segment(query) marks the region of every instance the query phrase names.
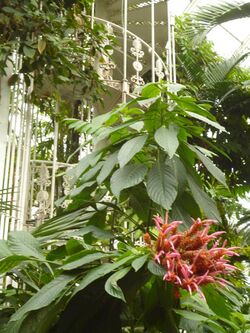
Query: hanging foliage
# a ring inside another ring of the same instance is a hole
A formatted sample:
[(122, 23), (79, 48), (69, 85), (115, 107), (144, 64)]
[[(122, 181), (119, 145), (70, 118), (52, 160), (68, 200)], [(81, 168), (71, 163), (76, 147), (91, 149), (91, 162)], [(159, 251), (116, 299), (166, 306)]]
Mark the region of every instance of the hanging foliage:
[[(3, 0), (0, 5), (0, 41), (1, 45), (0, 52), (0, 75), (5, 75), (7, 66), (11, 63), (17, 67), (17, 71), (9, 78), (9, 84), (12, 85), (19, 80), (21, 74), (23, 75), (26, 85), (30, 86), (33, 79), (35, 86), (34, 95), (41, 96), (44, 92), (39, 90), (46, 85), (48, 89), (45, 93), (51, 94), (54, 93), (63, 93), (59, 86), (66, 85), (75, 87), (80, 84), (81, 95), (91, 92), (92, 99), (96, 100), (101, 88), (101, 84), (98, 76), (94, 68), (94, 58), (97, 52), (106, 52), (102, 43), (104, 36), (107, 38), (104, 26), (96, 23), (85, 17), (84, 14), (90, 14), (92, 0), (72, 1), (42, 1), (38, 0), (26, 1), (15, 0), (7, 1)], [(20, 57), (16, 60), (16, 54)]]

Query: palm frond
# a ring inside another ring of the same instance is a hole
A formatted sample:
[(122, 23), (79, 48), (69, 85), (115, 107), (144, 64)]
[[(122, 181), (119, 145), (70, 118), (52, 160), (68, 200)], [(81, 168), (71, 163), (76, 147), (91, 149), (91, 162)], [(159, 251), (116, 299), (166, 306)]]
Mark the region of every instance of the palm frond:
[(241, 234), (243, 238), (245, 244), (248, 245), (250, 244), (250, 211), (247, 211), (244, 216), (238, 221), (237, 226), (238, 227)]
[(216, 26), (229, 21), (246, 17), (250, 17), (250, 3), (243, 0), (238, 1), (221, 1), (221, 4), (211, 5), (207, 5), (195, 8), (195, 10), (191, 13), (191, 17), (195, 23), (196, 29), (192, 27), (187, 32), (192, 34), (196, 42), (199, 42), (204, 39), (204, 38), (210, 30)]
[(220, 62), (216, 62), (209, 65), (208, 65), (204, 74), (204, 79), (203, 79), (206, 86), (206, 87), (211, 88), (215, 86), (216, 84), (221, 82), (225, 80), (230, 73), (235, 67), (238, 64), (250, 54), (250, 51), (244, 51), (243, 53), (241, 52), (237, 52), (232, 55), (229, 59), (226, 59)]
[(231, 191), (234, 195), (235, 196), (237, 196), (241, 198), (245, 198), (246, 195), (249, 191), (250, 193), (250, 185), (240, 185), (242, 186), (237, 186), (232, 188)]

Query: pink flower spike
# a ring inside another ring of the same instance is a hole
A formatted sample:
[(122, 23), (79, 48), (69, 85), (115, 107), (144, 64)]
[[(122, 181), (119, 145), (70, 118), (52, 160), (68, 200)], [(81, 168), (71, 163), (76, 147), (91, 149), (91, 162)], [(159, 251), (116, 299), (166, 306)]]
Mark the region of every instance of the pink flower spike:
[(213, 233), (209, 236), (217, 237), (221, 235), (227, 233), (224, 231), (218, 231)]
[(239, 247), (232, 247), (226, 248), (226, 242), (219, 246), (222, 242), (220, 236), (226, 232), (219, 231), (209, 234), (210, 225), (216, 222), (212, 220), (200, 220), (202, 219), (193, 220), (193, 224), (187, 231), (183, 232), (178, 231), (178, 226), (183, 222), (179, 221), (174, 221), (168, 224), (168, 212), (166, 212), (165, 221), (158, 215), (154, 217), (154, 221), (159, 233), (155, 246), (151, 242), (150, 249), (155, 251), (154, 256), (154, 260), (166, 270), (163, 280), (174, 284), (177, 294), (179, 288), (185, 289), (191, 294), (195, 292), (199, 293), (201, 297), (205, 297), (199, 287), (211, 283), (216, 283), (222, 286), (226, 286), (229, 282), (220, 277), (222, 273), (224, 276), (232, 274), (237, 268), (231, 264), (229, 256), (239, 255), (233, 251)]
[(192, 296), (192, 290), (190, 286), (191, 285), (187, 285), (187, 289), (188, 289), (190, 295)]
[(203, 232), (201, 232), (200, 236), (202, 237), (207, 236), (209, 229), (209, 225), (208, 225), (204, 228)]
[(222, 278), (217, 278), (216, 281), (217, 282), (224, 287), (224, 286), (231, 285), (232, 285), (230, 282)]
[(235, 266), (225, 263), (224, 266), (224, 267), (228, 268), (228, 269), (233, 271), (238, 270), (239, 270), (239, 268)]
[(175, 246), (174, 246), (173, 242), (169, 240), (169, 242), (171, 246), (172, 250), (176, 252)]
[(160, 251), (157, 255), (156, 253), (154, 258), (156, 262), (157, 261), (160, 265), (161, 261), (160, 263), (160, 258), (164, 253), (164, 251)]
[(216, 224), (216, 221), (211, 219), (206, 219), (201, 222), (205, 225), (209, 225)]
[(189, 273), (190, 275), (189, 271), (186, 266), (182, 264), (181, 267), (181, 271), (185, 279), (188, 279), (189, 277)]
[(164, 223), (162, 219), (159, 215), (155, 215), (157, 216), (153, 216), (155, 217), (153, 218), (156, 226), (159, 231), (163, 228), (162, 227), (161, 225)]
[(234, 251), (235, 250), (239, 250), (241, 248), (239, 247), (231, 247), (227, 248), (227, 250)]
[(183, 265), (185, 266), (187, 271), (191, 274), (193, 274), (193, 272), (191, 268), (186, 264)]
[(217, 248), (218, 244), (219, 246), (220, 240), (219, 238), (218, 240), (215, 240), (217, 241), (213, 244), (212, 249), (213, 249)]

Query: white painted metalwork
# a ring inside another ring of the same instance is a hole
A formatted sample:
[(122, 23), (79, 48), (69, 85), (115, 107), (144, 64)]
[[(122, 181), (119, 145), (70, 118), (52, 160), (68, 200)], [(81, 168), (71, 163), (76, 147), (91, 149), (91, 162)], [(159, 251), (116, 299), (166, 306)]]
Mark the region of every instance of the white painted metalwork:
[(128, 33), (127, 28), (128, 20), (127, 16), (128, 12), (128, 0), (123, 0), (123, 74), (122, 93), (122, 101), (125, 102), (126, 102), (127, 95), (129, 91), (127, 77), (127, 35)]
[(151, 0), (151, 51), (152, 55), (151, 64), (152, 78), (152, 82), (155, 82), (155, 1), (153, 0)]
[(166, 47), (166, 58), (168, 70), (169, 76), (168, 80), (171, 82), (173, 82), (172, 63), (172, 46), (171, 23), (171, 17), (169, 8), (169, 4), (170, 0), (168, 0), (166, 1), (167, 7), (167, 35), (168, 37)]
[[(112, 55), (112, 60), (108, 57), (101, 56), (105, 59), (104, 64), (97, 62), (96, 66), (99, 74), (105, 83), (109, 86), (122, 91), (123, 95), (123, 101), (125, 101), (125, 95), (133, 96), (133, 92), (136, 87), (144, 84), (143, 74), (147, 73), (149, 71), (153, 71), (158, 78), (167, 78), (168, 68), (162, 57), (156, 52), (155, 47), (153, 47), (154, 51), (155, 66), (152, 67), (152, 46), (127, 29), (126, 35), (127, 35), (126, 49), (127, 55), (125, 61), (124, 52), (124, 42), (123, 38), (124, 34), (124, 28), (116, 24), (100, 18), (96, 17), (93, 20), (104, 24), (112, 32), (111, 34), (115, 36), (117, 40), (117, 45), (114, 46), (114, 52)], [(121, 57), (123, 58), (123, 70), (126, 70), (126, 77), (119, 67), (115, 65), (115, 60)], [(111, 69), (107, 64), (114, 63)], [(122, 44), (119, 43), (122, 37)], [(131, 58), (131, 56), (135, 57), (135, 60)], [(107, 72), (103, 72), (104, 68)], [(129, 48), (130, 53), (127, 52)], [(135, 69), (136, 74), (133, 73)]]
[(172, 48), (171, 52), (172, 56), (172, 80), (175, 84), (176, 82), (176, 62), (175, 45), (175, 18), (172, 14), (170, 18), (171, 37), (171, 42)]
[(56, 103), (55, 118), (54, 133), (53, 152), (53, 156), (52, 173), (51, 188), (50, 211), (50, 216), (52, 219), (54, 212), (54, 203), (55, 193), (56, 181), (57, 161), (57, 155), (58, 141), (59, 129), (59, 125), (56, 119), (56, 118), (58, 115), (60, 110), (59, 107), (59, 102)]
[(143, 79), (140, 75), (140, 73), (143, 69), (142, 59), (144, 55), (144, 51), (142, 51), (142, 45), (141, 41), (137, 38), (133, 40), (132, 47), (130, 48), (131, 54), (135, 57), (135, 61), (133, 62), (133, 66), (136, 72), (136, 74), (132, 76), (131, 77), (131, 82), (134, 83), (134, 87), (135, 89), (140, 86), (143, 86), (145, 83)]
[[(59, 125), (55, 119), (53, 138), (53, 150), (51, 160), (46, 161), (37, 159), (38, 124), (45, 119), (39, 109), (29, 102), (29, 94), (32, 88), (26, 89), (21, 73), (19, 80), (11, 89), (8, 85), (8, 77), (1, 78), (0, 121), (0, 187), (7, 191), (1, 196), (1, 200), (12, 202), (11, 210), (0, 215), (0, 238), (6, 239), (10, 230), (18, 230), (42, 223), (45, 218), (52, 217), (55, 211), (55, 203), (60, 191), (67, 195), (71, 188), (71, 183), (64, 172), (71, 167), (70, 160), (75, 153), (79, 153), (81, 157), (92, 150), (89, 144), (83, 149), (79, 147), (74, 154), (68, 157), (69, 163), (58, 162), (58, 142), (60, 130)], [(114, 0), (111, 4), (108, 0), (98, 0), (92, 5), (91, 16), (84, 15), (90, 22), (93, 28), (95, 21), (106, 25), (107, 35), (113, 35), (116, 39), (117, 43), (110, 52), (98, 56), (95, 60), (99, 75), (105, 84), (116, 91), (118, 96), (116, 102), (123, 101), (135, 97), (137, 87), (142, 86), (150, 80), (154, 82), (165, 78), (171, 82), (176, 82), (174, 31), (174, 22), (169, 13), (169, 0), (150, 0), (146, 1), (122, 0)], [(18, 54), (13, 53), (15, 68), (9, 70), (9, 75), (20, 71), (22, 59)], [(88, 115), (84, 120), (91, 121), (93, 107), (82, 101), (82, 118), (87, 107)], [(98, 7), (104, 6), (109, 2), (110, 7), (102, 17), (95, 17)], [(163, 17), (167, 17), (167, 22), (162, 23), (158, 16), (163, 14), (159, 9), (165, 6), (166, 10)], [(166, 40), (163, 45), (159, 33), (159, 29), (163, 29)], [(90, 140), (88, 136), (83, 136), (80, 143)], [(62, 207), (66, 208), (71, 201), (63, 201)], [(107, 36), (104, 41), (105, 45), (109, 45), (110, 40)], [(55, 113), (60, 114), (59, 104), (57, 104)], [(166, 59), (164, 59), (163, 53), (166, 42)], [(143, 21), (140, 16), (143, 12), (146, 16)], [(62, 190), (58, 189), (59, 183)]]
[(3, 180), (3, 174), (5, 162), (6, 154), (7, 137), (8, 133), (8, 120), (9, 116), (10, 96), (10, 88), (8, 84), (8, 80), (12, 72), (12, 69), (9, 64), (9, 68), (7, 70), (7, 75), (4, 77), (0, 78), (0, 153), (1, 151), (0, 158), (0, 188), (2, 188)]

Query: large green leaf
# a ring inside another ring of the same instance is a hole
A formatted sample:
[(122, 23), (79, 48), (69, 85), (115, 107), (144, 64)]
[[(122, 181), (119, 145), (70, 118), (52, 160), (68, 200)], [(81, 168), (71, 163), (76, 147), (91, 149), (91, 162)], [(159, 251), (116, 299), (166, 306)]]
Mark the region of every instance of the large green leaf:
[(25, 260), (29, 260), (29, 258), (25, 256), (19, 255), (13, 255), (9, 256), (0, 260), (0, 274), (2, 274), (9, 271), (20, 264), (21, 263), (25, 261)]
[(101, 159), (102, 155), (102, 153), (99, 153), (101, 152), (97, 150), (86, 156), (81, 159), (76, 166), (67, 170), (66, 175), (67, 175), (71, 185), (73, 185), (81, 175), (83, 173), (90, 167), (88, 166), (93, 166)]
[(90, 284), (96, 280), (110, 273), (116, 269), (127, 263), (132, 260), (133, 260), (134, 256), (135, 255), (131, 255), (112, 263), (105, 263), (89, 271), (83, 278), (79, 283), (79, 284), (76, 288), (73, 294), (75, 294), (85, 288)]
[(16, 254), (24, 256), (36, 258), (41, 260), (45, 260), (45, 259), (41, 250), (40, 247), (38, 240), (32, 236), (29, 232), (23, 231), (14, 231), (9, 233), (8, 244), (11, 251)]
[(115, 171), (111, 178), (111, 189), (114, 195), (118, 197), (119, 197), (121, 190), (134, 186), (138, 184), (143, 180), (145, 176), (147, 171), (147, 167), (145, 165), (141, 164), (132, 164), (130, 165), (126, 165), (126, 166)]
[(144, 120), (144, 124), (145, 128), (149, 133), (153, 132), (153, 133), (159, 128), (162, 126), (162, 116), (166, 111), (166, 104), (159, 99), (157, 99), (147, 110), (145, 113)]
[(185, 113), (192, 117), (193, 118), (194, 118), (201, 121), (206, 123), (217, 129), (222, 132), (226, 132), (225, 128), (217, 123), (217, 122), (211, 120), (199, 114), (193, 112), (187, 111), (185, 111)]
[(124, 167), (134, 156), (137, 153), (142, 149), (147, 139), (148, 135), (144, 134), (144, 135), (139, 136), (132, 139), (126, 142), (121, 148), (118, 154), (118, 159), (120, 166), (120, 167)]
[(77, 229), (81, 229), (96, 213), (96, 210), (92, 208), (88, 209), (84, 208), (62, 216), (56, 217), (45, 222), (40, 226), (36, 229), (35, 229), (33, 234), (37, 237), (41, 238), (45, 241), (54, 237), (60, 235), (65, 231)]
[(166, 273), (166, 270), (161, 266), (159, 264), (152, 260), (151, 259), (148, 263), (148, 269), (152, 274), (163, 277)]
[(152, 200), (166, 209), (170, 209), (177, 195), (177, 185), (178, 187), (177, 181), (172, 164), (168, 162), (161, 161), (163, 162), (157, 162), (150, 171), (148, 175), (147, 187), (148, 195)]
[(229, 331), (224, 330), (224, 329), (221, 325), (221, 324), (214, 321), (209, 320), (208, 322), (207, 320), (207, 323), (202, 325), (203, 327), (204, 328), (209, 330), (209, 332), (216, 333), (225, 333)]
[(189, 174), (187, 178), (189, 186), (190, 189), (195, 200), (200, 207), (204, 212), (207, 218), (216, 219), (214, 220), (220, 221), (220, 215), (218, 211), (217, 207), (214, 201), (209, 196), (199, 185), (193, 177)]
[(71, 270), (82, 266), (89, 263), (108, 257), (112, 256), (112, 254), (100, 252), (98, 252), (87, 254), (90, 252), (88, 251), (83, 251), (80, 253), (78, 253), (70, 257), (67, 261), (71, 261), (60, 267), (60, 269), (65, 270)]
[(161, 93), (161, 89), (160, 89), (158, 84), (156, 83), (150, 83), (146, 85), (145, 85), (142, 90), (141, 92), (141, 96), (145, 98), (148, 98), (159, 97)]
[(117, 158), (118, 152), (115, 152), (108, 157), (104, 163), (102, 168), (98, 176), (97, 175), (97, 180), (98, 184), (101, 184), (110, 174), (114, 168), (117, 162), (118, 162)]
[(149, 256), (149, 254), (147, 254), (145, 255), (135, 259), (132, 263), (132, 266), (136, 272), (142, 268), (147, 261)]
[(216, 285), (216, 290), (224, 297), (229, 300), (232, 304), (238, 308), (240, 308), (242, 305), (242, 295), (236, 291), (233, 287), (229, 286), (227, 286), (227, 288), (222, 287), (218, 285), (217, 287)]
[(210, 319), (206, 317), (197, 313), (185, 310), (175, 310), (176, 314), (177, 313), (186, 319), (192, 320), (194, 321), (198, 321), (205, 322)]
[(109, 277), (105, 284), (105, 291), (112, 296), (116, 298), (120, 299), (125, 302), (126, 302), (122, 289), (118, 286), (117, 281), (121, 279), (130, 271), (131, 267), (126, 267), (116, 272)]
[(170, 159), (174, 156), (179, 145), (178, 134), (179, 130), (177, 126), (170, 124), (169, 128), (167, 128), (163, 126), (158, 129), (155, 133), (155, 139), (159, 146), (163, 148), (168, 154)]
[(97, 137), (96, 135), (93, 139), (93, 144), (96, 145), (101, 141), (104, 140), (108, 139), (111, 135), (112, 134), (113, 134), (127, 128), (136, 122), (136, 119), (129, 119), (123, 123), (116, 126), (110, 127), (104, 127), (99, 135), (99, 132)]
[(87, 182), (94, 178), (94, 179), (97, 177), (95, 177), (98, 172), (99, 172), (103, 165), (103, 162), (101, 161), (100, 160), (97, 164), (92, 167), (86, 172), (83, 174), (79, 180), (80, 184), (86, 183)]
[(72, 198), (80, 194), (81, 192), (87, 188), (88, 188), (94, 185), (95, 183), (95, 181), (90, 181), (88, 182), (87, 182), (78, 187), (75, 188), (71, 190), (69, 194), (70, 198)]
[(204, 165), (211, 174), (221, 183), (226, 187), (227, 187), (225, 176), (223, 172), (216, 166), (210, 158), (206, 156), (200, 151), (193, 146), (189, 146), (191, 150), (193, 150)]
[(11, 333), (19, 333), (19, 329), (22, 322), (28, 313), (31, 311), (37, 310), (49, 305), (60, 295), (69, 282), (75, 278), (75, 276), (60, 275), (60, 276), (53, 280), (47, 284), (41, 289), (32, 297), (18, 310), (11, 316), (9, 323), (7, 327), (6, 332)]
[(65, 300), (63, 299), (58, 302), (55, 302), (45, 307), (35, 311), (30, 312), (27, 316), (23, 322), (21, 327), (18, 333), (48, 333), (56, 322), (57, 322), (59, 315), (65, 307)]
[(208, 285), (203, 288), (203, 292), (205, 296), (207, 303), (211, 310), (219, 316), (221, 317), (228, 318), (230, 317), (230, 312), (228, 300), (220, 294), (219, 293), (215, 288), (209, 285)]
[(187, 184), (187, 174), (186, 169), (184, 165), (179, 157), (175, 156), (173, 159), (173, 165), (175, 170), (176, 178), (177, 176), (178, 188), (178, 192), (179, 194), (185, 191)]
[(3, 258), (9, 256), (13, 254), (10, 250), (8, 246), (8, 244), (6, 240), (0, 240), (0, 258)]
[[(112, 232), (109, 231), (101, 228), (99, 228), (93, 225), (89, 225), (83, 228), (78, 231), (77, 230), (77, 234), (82, 236), (87, 234), (91, 233), (93, 237), (94, 237), (97, 239), (110, 239), (114, 237), (112, 233)], [(99, 215), (96, 215), (96, 218), (99, 222), (100, 220)]]
[(201, 211), (198, 205), (191, 194), (190, 191), (185, 191), (178, 195), (172, 207), (172, 210), (171, 215), (174, 220), (180, 220), (185, 222), (185, 225), (190, 225), (194, 222), (192, 222), (192, 218), (197, 218), (201, 216)]
[(151, 200), (148, 195), (147, 192), (146, 188), (144, 184), (139, 184), (139, 185), (129, 189), (129, 195), (128, 193), (129, 199), (129, 204), (131, 208), (132, 208), (134, 212), (139, 218), (141, 220), (145, 222), (149, 219), (150, 211), (150, 206)]

